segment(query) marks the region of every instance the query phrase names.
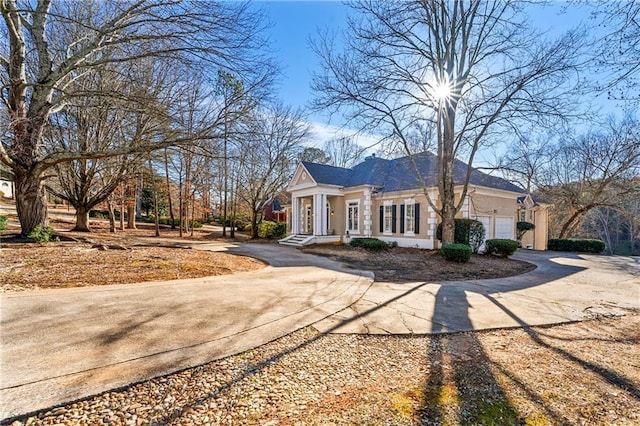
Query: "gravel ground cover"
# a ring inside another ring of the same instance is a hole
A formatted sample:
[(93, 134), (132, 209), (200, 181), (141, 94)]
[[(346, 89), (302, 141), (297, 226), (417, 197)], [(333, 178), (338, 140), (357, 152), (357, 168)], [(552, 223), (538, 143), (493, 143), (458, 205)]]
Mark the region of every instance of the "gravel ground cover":
[(552, 425), (634, 425), (640, 423), (640, 313), (632, 313), (623, 317), (597, 319), (585, 322), (548, 327), (433, 336), (403, 336), (322, 335), (310, 326), (248, 352), (49, 410), (36, 416), (14, 421), (13, 425), (269, 425), (437, 425), (441, 424)]

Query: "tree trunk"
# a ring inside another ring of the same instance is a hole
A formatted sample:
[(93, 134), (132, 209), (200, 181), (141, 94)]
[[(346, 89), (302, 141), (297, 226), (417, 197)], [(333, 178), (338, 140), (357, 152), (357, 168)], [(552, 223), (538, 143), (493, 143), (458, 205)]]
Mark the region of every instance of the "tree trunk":
[(191, 211), (190, 232), (190, 236), (193, 237), (194, 235), (195, 212), (195, 194), (193, 194), (191, 198), (192, 200)]
[(127, 205), (127, 228), (130, 229), (136, 229), (135, 217), (136, 215), (136, 207), (134, 202), (133, 204), (131, 204)]
[(457, 212), (455, 205), (455, 189), (453, 171), (453, 165), (455, 160), (453, 149), (455, 144), (454, 139), (455, 109), (450, 106), (443, 106), (438, 113), (439, 129), (440, 133), (439, 137), (440, 153), (440, 166), (441, 180), (440, 185), (442, 228), (442, 244), (455, 243), (455, 216)]
[(47, 206), (42, 187), (42, 180), (40, 174), (31, 171), (23, 173), (18, 172), (14, 169), (15, 177), (15, 199), (17, 212), (21, 227), (21, 236), (26, 237), (39, 225), (43, 227), (48, 227)]
[(120, 206), (120, 230), (124, 231), (125, 229), (124, 221), (125, 213), (125, 189), (123, 184), (123, 186), (121, 195)]
[(258, 216), (257, 212), (253, 211), (252, 210), (251, 225), (251, 238), (257, 239), (258, 237)]
[(89, 225), (89, 209), (82, 205), (81, 205), (76, 208), (76, 224), (72, 231), (83, 232), (91, 232)]
[(168, 156), (166, 148), (164, 152), (165, 158), (165, 173), (167, 189), (168, 205), (171, 223), (171, 227), (172, 231), (176, 227), (175, 222), (175, 218), (172, 201), (171, 194), (171, 186), (169, 174), (168, 161)]
[(114, 233), (116, 232), (115, 221), (115, 210), (113, 205), (113, 201), (110, 196), (107, 202), (109, 217), (109, 231), (110, 233)]
[(231, 217), (230, 236), (231, 238), (235, 238), (236, 226), (237, 204), (237, 200), (235, 196), (232, 199), (232, 208)]
[(151, 157), (150, 155), (148, 160), (149, 164), (149, 169), (152, 177), (151, 177), (153, 196), (154, 222), (155, 236), (158, 237), (160, 236), (159, 228), (158, 205), (158, 194), (155, 176), (154, 177), (153, 166)]

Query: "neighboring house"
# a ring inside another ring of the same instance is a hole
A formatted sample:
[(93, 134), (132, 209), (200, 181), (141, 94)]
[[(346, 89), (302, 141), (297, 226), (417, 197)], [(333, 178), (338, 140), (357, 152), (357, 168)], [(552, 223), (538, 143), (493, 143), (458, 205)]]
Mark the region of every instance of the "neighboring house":
[(535, 224), (535, 229), (526, 232), (522, 238), (522, 247), (538, 250), (546, 250), (548, 238), (548, 212), (549, 204), (544, 203), (534, 199), (530, 194), (517, 198), (518, 206), (518, 221), (525, 221)]
[(271, 221), (279, 223), (283, 223), (288, 222), (288, 218), (286, 208), (285, 210), (285, 205), (289, 203), (289, 199), (286, 193), (278, 194), (278, 195), (268, 202), (263, 212), (264, 220)]
[[(300, 163), (287, 190), (291, 193), (290, 218), (290, 236), (280, 242), (287, 244), (299, 245), (323, 242), (346, 242), (355, 237), (375, 237), (388, 242), (396, 242), (400, 246), (430, 249), (438, 248), (439, 243), (436, 239), (436, 229), (439, 219), (435, 211), (430, 207), (424, 194), (423, 185), (411, 162), (410, 156), (389, 160), (372, 156), (351, 169), (342, 168), (306, 162)], [(505, 180), (473, 169), (466, 198), (457, 217), (467, 217), (479, 220), (484, 224), (487, 238), (501, 238), (516, 239), (515, 225), (518, 218), (518, 198), (523, 196), (525, 191)], [(431, 199), (438, 203), (437, 174), (437, 157), (429, 152), (412, 156), (422, 176)], [(463, 182), (467, 166), (457, 159), (454, 165), (454, 178), (457, 183)], [(461, 193), (462, 185), (457, 185), (456, 192)], [(540, 227), (536, 232), (547, 232)]]

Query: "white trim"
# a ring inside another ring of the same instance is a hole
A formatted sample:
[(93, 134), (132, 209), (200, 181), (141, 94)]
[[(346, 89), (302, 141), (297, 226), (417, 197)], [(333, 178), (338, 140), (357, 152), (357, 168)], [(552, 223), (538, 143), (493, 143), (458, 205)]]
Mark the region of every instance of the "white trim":
[(300, 161), (297, 167), (292, 179), (291, 178), (291, 183), (293, 183), (301, 179), (304, 172), (311, 179), (312, 183), (304, 183), (297, 186), (288, 185), (286, 190), (290, 192), (296, 188), (317, 185), (317, 183), (312, 176)]
[(341, 187), (341, 193), (344, 194), (348, 194), (360, 192), (363, 193), (368, 189), (370, 193), (374, 193), (371, 191), (376, 187), (369, 185), (361, 185), (357, 186), (351, 187), (344, 188), (346, 187)]
[(434, 244), (433, 239), (415, 238), (396, 238), (385, 236), (381, 236), (377, 238), (388, 243), (396, 242), (399, 247), (405, 247), (427, 249), (434, 249)]
[[(415, 236), (415, 198), (404, 199), (404, 219), (403, 217), (404, 223), (404, 235), (408, 237)], [(413, 208), (412, 213), (411, 221), (408, 220), (409, 215), (408, 214), (410, 205)], [(412, 230), (406, 230), (410, 227), (408, 225), (410, 222)]]
[[(391, 200), (385, 200), (383, 204), (383, 235), (393, 235), (393, 204)], [(389, 223), (389, 228), (387, 228), (387, 208), (389, 208), (389, 216), (390, 220)]]
[[(345, 201), (345, 232), (347, 232), (351, 235), (360, 235), (360, 226), (359, 228), (360, 222), (360, 199), (350, 199)], [(356, 204), (357, 210), (357, 216), (355, 221), (356, 229), (349, 229), (349, 208), (350, 203)]]
[(339, 187), (335, 186), (335, 187), (323, 185), (309, 185), (302, 188), (298, 188), (288, 189), (289, 192), (296, 196), (301, 197), (307, 197), (319, 194), (323, 194), (333, 196), (344, 196), (343, 192), (341, 192)]
[[(475, 194), (482, 195), (489, 195), (503, 198), (507, 198), (512, 199), (517, 203), (517, 198), (525, 195), (525, 192), (516, 192), (494, 188), (492, 188), (481, 186), (473, 186), (469, 185), (467, 192), (467, 195), (472, 196)], [(453, 190), (458, 194), (462, 192), (462, 186), (456, 186)], [(514, 194), (516, 197), (514, 198)]]

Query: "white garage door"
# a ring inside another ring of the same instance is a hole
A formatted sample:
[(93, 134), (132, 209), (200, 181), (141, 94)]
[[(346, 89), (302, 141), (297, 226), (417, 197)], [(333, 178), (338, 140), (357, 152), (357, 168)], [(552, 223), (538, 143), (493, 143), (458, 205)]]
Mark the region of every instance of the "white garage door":
[[(479, 221), (483, 224), (485, 231), (485, 235), (484, 240), (491, 239), (492, 237), (491, 221), (491, 217), (487, 216), (479, 216), (475, 218), (475, 219)], [(480, 247), (480, 251), (483, 251), (485, 248), (484, 241), (483, 243)]]
[(495, 239), (514, 239), (514, 219), (511, 217), (495, 217)]

